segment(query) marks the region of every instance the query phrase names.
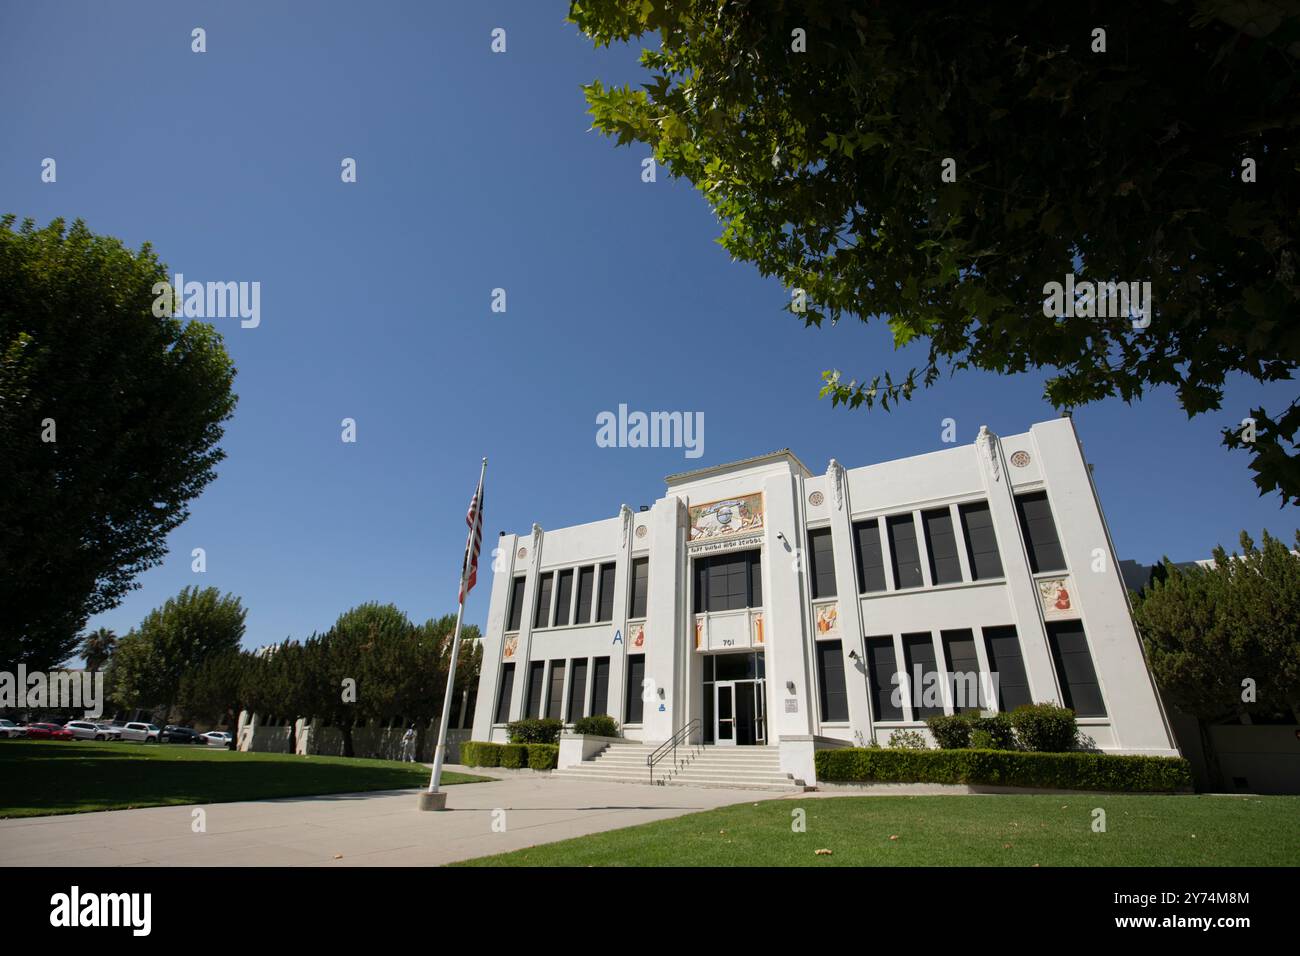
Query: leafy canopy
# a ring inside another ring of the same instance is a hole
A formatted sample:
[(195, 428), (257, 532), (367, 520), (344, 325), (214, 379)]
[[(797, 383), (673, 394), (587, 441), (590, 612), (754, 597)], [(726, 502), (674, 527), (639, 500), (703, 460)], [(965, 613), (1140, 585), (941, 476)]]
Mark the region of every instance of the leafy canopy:
[[(569, 18), (599, 46), (659, 33), (639, 59), (651, 76), (641, 89), (594, 82), (584, 88), (594, 128), (624, 144), (646, 143), (660, 163), (701, 190), (723, 223), (723, 248), (792, 289), (790, 308), (809, 326), (850, 316), (888, 321), (895, 344), (929, 343), (926, 364), (896, 377), (887, 371), (861, 382), (827, 370), (822, 390), (836, 405), (888, 407), (949, 372), (973, 367), (1003, 374), (1051, 368), (1045, 398), (1062, 408), (1116, 396), (1130, 402), (1156, 386), (1172, 386), (1189, 417), (1220, 408), (1226, 379), (1238, 375), (1266, 382), (1290, 379), (1300, 357), (1295, 223), (1300, 205), (1296, 58), (1300, 17), (1289, 15), (1247, 37), (1232, 26), (1235, 3), (1219, 0), (1106, 5), (1039, 0), (1010, 4), (874, 0), (871, 4), (784, 0), (574, 0)], [(1227, 416), (1224, 444), (1248, 450), (1260, 493), (1277, 489), (1285, 502), (1300, 496), (1299, 404), (1280, 410), (1254, 409), (1256, 441), (1242, 441), (1243, 408)], [(1130, 318), (1045, 318), (1043, 286), (1073, 272), (1083, 281), (1152, 283), (1150, 327), (1137, 331)], [(1106, 52), (1093, 52), (1095, 28), (1106, 29)], [(1255, 183), (1242, 181), (1244, 158), (1255, 160)], [(941, 181), (945, 158), (955, 160), (955, 182)], [(793, 290), (807, 293), (803, 312)]]
[(211, 482), (224, 453), (217, 447), (236, 400), (231, 390), (235, 370), (218, 334), (209, 324), (153, 315), (153, 284), (167, 281), (166, 270), (147, 245), (134, 254), (115, 239), (93, 235), (80, 220), (67, 229), (60, 219), (39, 230), (28, 220), (15, 231), (13, 215), (0, 218), (0, 609), (0, 665), (57, 666), (77, 648), (77, 635), (89, 616), (115, 606), (143, 571), (163, 560), (167, 534), (187, 519), (189, 503)]

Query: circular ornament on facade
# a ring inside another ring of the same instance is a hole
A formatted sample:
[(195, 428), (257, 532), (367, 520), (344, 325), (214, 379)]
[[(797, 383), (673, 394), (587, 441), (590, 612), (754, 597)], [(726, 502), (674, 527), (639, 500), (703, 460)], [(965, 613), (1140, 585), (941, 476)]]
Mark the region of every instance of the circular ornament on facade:
[(643, 525), (636, 527), (635, 535), (638, 539), (643, 538), (647, 535), (647, 527)]
[(814, 491), (809, 496), (808, 500), (810, 505), (815, 506), (820, 506), (824, 500), (824, 496), (822, 492), (818, 491)]
[(1009, 460), (1012, 465), (1019, 468), (1025, 467), (1030, 463), (1031, 458), (1028, 452), (1021, 450), (1015, 452), (1011, 455)]
[(520, 547), (517, 552), (517, 556), (520, 560), (527, 557), (527, 547)]

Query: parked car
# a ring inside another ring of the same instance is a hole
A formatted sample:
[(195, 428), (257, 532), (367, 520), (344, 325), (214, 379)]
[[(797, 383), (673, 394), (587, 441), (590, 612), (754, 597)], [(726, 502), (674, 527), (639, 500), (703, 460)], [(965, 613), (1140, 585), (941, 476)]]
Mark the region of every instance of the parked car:
[(64, 728), (70, 731), (76, 739), (97, 740), (108, 740), (112, 737), (102, 729), (100, 724), (86, 720), (76, 720), (65, 723)]
[(19, 725), (7, 720), (0, 719), (0, 736), (7, 739), (12, 738), (17, 738), (26, 736), (26, 729), (25, 725)]
[(111, 723), (100, 723), (96, 726), (105, 734), (105, 739), (117, 741), (121, 740), (123, 726)]
[(221, 747), (228, 747), (232, 741), (232, 735), (226, 732), (218, 731), (213, 731), (200, 735), (202, 741), (208, 746)]
[(125, 741), (132, 741), (146, 743), (159, 743), (163, 731), (157, 726), (149, 723), (139, 722), (128, 722), (123, 727), (121, 739)]
[(166, 725), (161, 736), (162, 742), (174, 743), (199, 744), (203, 743), (198, 732), (192, 728), (173, 725)]
[(75, 739), (73, 732), (55, 723), (42, 722), (28, 724), (26, 736), (30, 739), (47, 740), (71, 740)]

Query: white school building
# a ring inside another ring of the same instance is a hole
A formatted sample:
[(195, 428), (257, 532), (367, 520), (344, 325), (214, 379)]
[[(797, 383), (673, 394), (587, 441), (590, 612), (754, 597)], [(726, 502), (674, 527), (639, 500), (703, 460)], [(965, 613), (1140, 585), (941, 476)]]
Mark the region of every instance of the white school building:
[(780, 750), (782, 768), (811, 783), (811, 754), (817, 747), (887, 742), (896, 729), (925, 731), (925, 717), (969, 707), (1007, 711), (1023, 703), (1053, 701), (1075, 709), (1081, 729), (1102, 751), (1156, 755), (1178, 754), (1134, 628), (1117, 558), (1072, 419), (1060, 418), (1002, 438), (982, 429), (975, 442), (900, 460), (849, 468), (833, 460), (817, 475), (788, 450), (670, 476), (665, 495), (651, 506), (576, 526), (500, 536), (472, 739), (506, 741), (506, 723), (519, 718), (612, 715), (631, 739), (653, 744), (680, 735), (710, 747), (766, 746)]

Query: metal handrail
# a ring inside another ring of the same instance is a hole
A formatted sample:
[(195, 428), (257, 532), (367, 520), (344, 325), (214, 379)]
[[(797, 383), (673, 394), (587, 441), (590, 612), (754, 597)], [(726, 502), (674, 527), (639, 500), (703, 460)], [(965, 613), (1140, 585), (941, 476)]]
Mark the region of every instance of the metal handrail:
[(676, 752), (679, 742), (684, 745), (691, 731), (702, 727), (700, 718), (696, 717), (689, 721), (675, 732), (671, 738), (646, 757), (649, 771), (650, 784), (654, 785), (654, 769), (656, 764), (671, 752), (675, 766), (677, 762)]

